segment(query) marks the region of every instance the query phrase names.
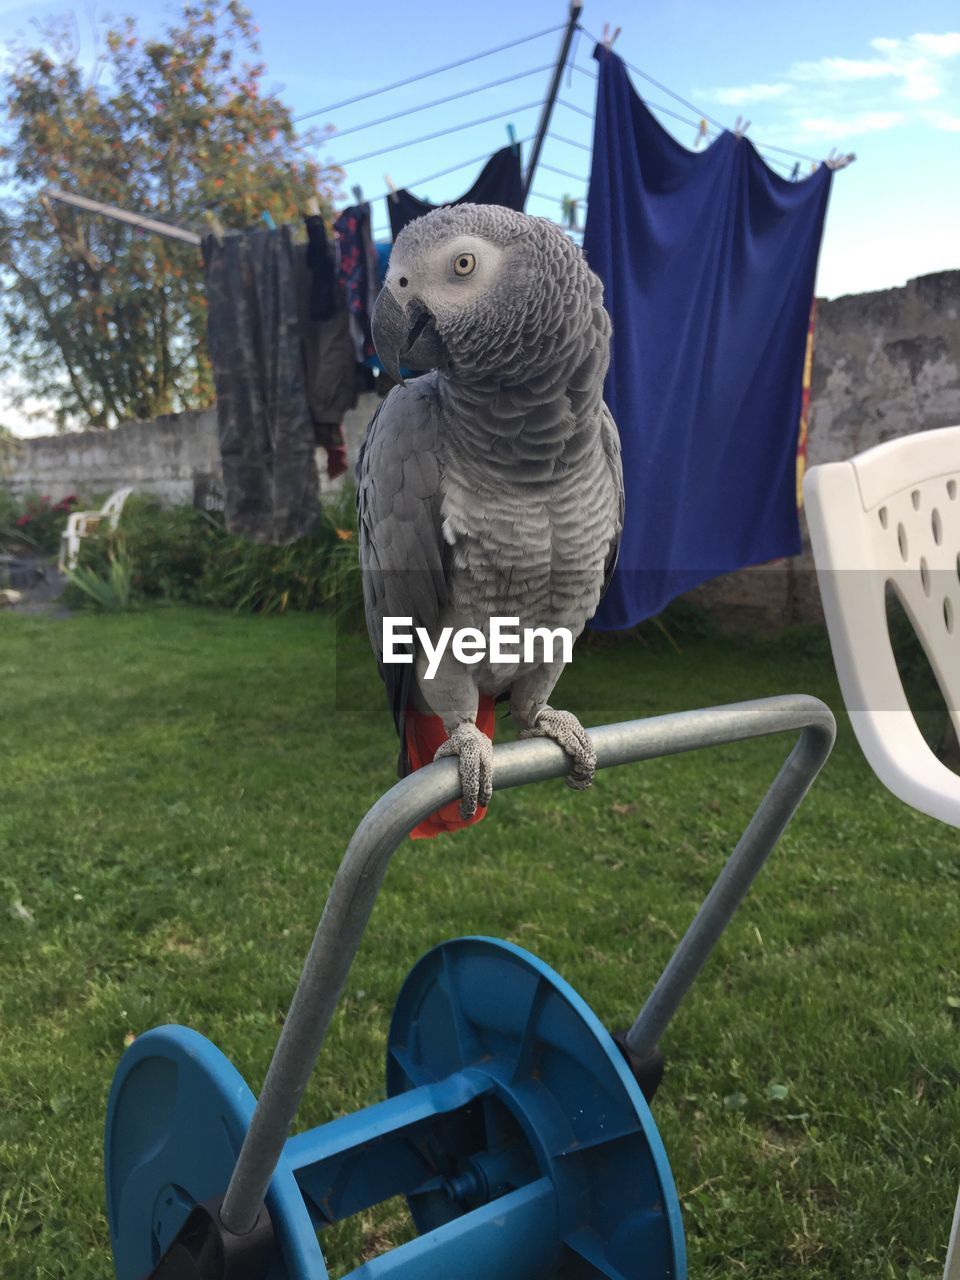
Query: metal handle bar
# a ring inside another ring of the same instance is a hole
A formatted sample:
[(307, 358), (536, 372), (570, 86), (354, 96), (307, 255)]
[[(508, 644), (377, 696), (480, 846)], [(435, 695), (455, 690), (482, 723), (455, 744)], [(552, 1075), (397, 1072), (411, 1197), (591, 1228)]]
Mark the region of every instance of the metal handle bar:
[[(246, 1234), (255, 1222), (301, 1098), (318, 1055), (393, 853), (417, 823), (461, 794), (458, 761), (445, 758), (402, 779), (372, 806), (354, 833), (336, 875), (270, 1065), (220, 1212), (224, 1227), (236, 1234)], [(654, 1045), (831, 750), (835, 734), (833, 714), (820, 700), (806, 695), (790, 695), (664, 715), (594, 728), (590, 733), (600, 769), (791, 730), (802, 733), (627, 1037), (628, 1047), (642, 1055)], [(568, 756), (552, 740), (535, 738), (500, 745), (494, 748), (494, 787), (501, 790), (565, 775), (570, 769)]]

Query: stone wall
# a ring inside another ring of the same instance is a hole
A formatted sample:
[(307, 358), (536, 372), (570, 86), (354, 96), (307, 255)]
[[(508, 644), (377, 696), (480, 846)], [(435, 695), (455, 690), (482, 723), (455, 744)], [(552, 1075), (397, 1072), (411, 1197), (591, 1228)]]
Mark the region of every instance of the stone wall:
[[(897, 436), (960, 423), (960, 270), (919, 277), (901, 288), (818, 301), (808, 445), (808, 466), (845, 458)], [(772, 634), (789, 624), (820, 620), (822, 613), (804, 520), (800, 517), (805, 549), (800, 556), (717, 578), (689, 593), (687, 599), (708, 611), (723, 628)]]
[(49, 496), (55, 501), (73, 492), (88, 500), (127, 486), (172, 503), (192, 501), (195, 476), (221, 476), (215, 410), (209, 410), (164, 416), (153, 421), (128, 423), (112, 431), (95, 430), (21, 440), (6, 481), (15, 494), (37, 493)]
[[(170, 415), (145, 423), (128, 423), (110, 431), (90, 431), (18, 440), (16, 450), (9, 460), (5, 482), (17, 496), (29, 493), (48, 495), (55, 501), (74, 492), (87, 499), (107, 495), (119, 487), (133, 486), (138, 492), (154, 495), (166, 503), (192, 502), (196, 480), (204, 476), (222, 487), (222, 476), (215, 408), (202, 411)], [(368, 423), (378, 402), (376, 395), (365, 395), (345, 418), (344, 427), (352, 467)], [(317, 453), (322, 493), (332, 487), (326, 476), (323, 450)]]

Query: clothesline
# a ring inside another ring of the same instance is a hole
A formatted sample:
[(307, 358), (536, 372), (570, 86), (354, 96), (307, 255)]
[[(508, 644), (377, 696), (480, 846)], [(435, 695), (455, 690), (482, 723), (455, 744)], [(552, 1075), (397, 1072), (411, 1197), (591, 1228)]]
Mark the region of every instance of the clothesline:
[(293, 123), (299, 123), (303, 121), (382, 94), (417, 82), (449, 70), (455, 69), (481, 59), (510, 49), (564, 29), (565, 24), (561, 23), (529, 35), (416, 75), (378, 88), (353, 97), (303, 114), (293, 119)]
[(451, 102), (537, 74), (551, 70), (552, 64), (547, 63), (541, 66), (477, 86), (394, 113), (326, 135), (314, 145), (320, 146), (336, 141), (349, 134), (361, 131), (393, 121), (418, 112), (447, 104)]
[(345, 168), (350, 165), (387, 154), (470, 128), (520, 114), (521, 112), (542, 106), (542, 101), (538, 100), (533, 102), (498, 111), (490, 115), (446, 128), (405, 142), (392, 144), (386, 147), (338, 162), (338, 167)]
[[(563, 27), (556, 26), (429, 70), (297, 118), (300, 120), (380, 95), (554, 33)], [(697, 130), (696, 140), (711, 140), (714, 135), (705, 125), (709, 124), (720, 133), (727, 127), (694, 103), (639, 67), (625, 61), (630, 70), (695, 114), (694, 121), (659, 102), (646, 102), (654, 111)], [(396, 151), (412, 147), (533, 109), (538, 103), (528, 103), (461, 123), (343, 160), (342, 167), (365, 162)], [(343, 136), (442, 105), (543, 72), (547, 65), (520, 72), (361, 124), (350, 126), (323, 140), (324, 144)], [(769, 164), (796, 178), (798, 168), (776, 157), (783, 156), (816, 164), (822, 162), (815, 157), (773, 144), (754, 142)], [(596, 72), (576, 62), (575, 55), (565, 63), (569, 84), (575, 71), (593, 81), (597, 79)], [(556, 104), (592, 121), (593, 113), (559, 96)], [(449, 167), (430, 177), (407, 185), (412, 189), (477, 161), (472, 161)], [(589, 152), (590, 146), (550, 131), (548, 137)], [(856, 158), (853, 154), (835, 159), (832, 153), (824, 162), (833, 168), (842, 167)], [(577, 37), (582, 34), (595, 43), (600, 43), (596, 37), (578, 22), (576, 26)], [(575, 175), (554, 165), (543, 164), (547, 170), (572, 179)], [(563, 197), (538, 193), (537, 199), (559, 200)]]

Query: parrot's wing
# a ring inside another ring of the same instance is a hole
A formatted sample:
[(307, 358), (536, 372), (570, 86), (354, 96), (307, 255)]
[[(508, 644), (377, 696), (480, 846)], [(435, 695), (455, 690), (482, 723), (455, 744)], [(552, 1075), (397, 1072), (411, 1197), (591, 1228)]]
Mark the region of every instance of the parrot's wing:
[(616, 531), (607, 556), (601, 598), (605, 593), (614, 573), (617, 563), (623, 526), (625, 497), (619, 432), (613, 417), (604, 402), (602, 408), (601, 436), (603, 447), (615, 486), (618, 506)]
[(413, 665), (383, 662), (383, 618), (388, 617), (412, 618), (412, 628), (420, 626), (434, 634), (447, 596), (446, 549), (441, 530), (441, 502), (439, 457), (440, 419), (432, 377), (428, 375), (392, 389), (373, 417), (357, 463), (359, 548), (367, 626), (403, 749), (405, 715), (412, 688)]

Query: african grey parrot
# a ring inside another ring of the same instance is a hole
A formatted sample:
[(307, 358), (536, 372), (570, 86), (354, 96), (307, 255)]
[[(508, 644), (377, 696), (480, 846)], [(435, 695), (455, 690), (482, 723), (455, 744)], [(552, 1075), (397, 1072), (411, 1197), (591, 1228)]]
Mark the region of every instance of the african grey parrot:
[[(463, 801), (430, 818), (413, 834), (426, 835), (476, 822), (492, 795), (493, 700), (506, 695), (524, 736), (544, 735), (558, 742), (574, 761), (568, 782), (579, 789), (590, 785), (597, 764), (594, 749), (576, 717), (547, 705), (563, 667), (563, 658), (504, 664), (460, 662), (448, 646), (429, 680), (427, 656), (419, 646), (413, 666), (383, 663), (383, 618), (408, 617), (435, 641), (442, 628), (475, 627), (488, 637), (490, 617), (519, 618), (519, 627), (567, 627), (575, 640), (593, 614), (615, 561), (622, 523), (623, 487), (618, 430), (602, 398), (611, 331), (599, 280), (571, 240), (554, 223), (496, 206), (464, 204), (435, 210), (407, 225), (397, 237), (372, 321), (375, 345), (386, 371), (399, 382), (380, 405), (369, 427), (358, 465), (359, 544), (367, 623), (401, 740), (401, 774), (447, 755), (459, 756)], [(424, 373), (403, 384), (400, 366)]]

